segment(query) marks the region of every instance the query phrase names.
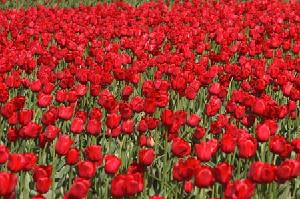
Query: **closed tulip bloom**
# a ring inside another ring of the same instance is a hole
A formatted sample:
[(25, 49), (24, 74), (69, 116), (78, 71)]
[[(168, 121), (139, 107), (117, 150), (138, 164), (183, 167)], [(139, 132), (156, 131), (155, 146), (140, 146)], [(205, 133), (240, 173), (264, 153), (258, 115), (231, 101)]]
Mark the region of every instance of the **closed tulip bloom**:
[(191, 114), (188, 120), (187, 119), (187, 124), (192, 127), (194, 127), (198, 126), (199, 123), (201, 119), (200, 116), (199, 116), (196, 114)]
[(27, 153), (23, 154), (23, 155), (25, 159), (25, 161), (24, 168), (22, 168), (26, 171), (28, 171), (32, 170), (35, 166), (37, 162), (37, 161), (38, 158), (36, 154), (32, 153)]
[(300, 174), (300, 165), (299, 161), (291, 159), (289, 159), (284, 161), (279, 165), (278, 165), (275, 172), (276, 176), (276, 180), (279, 182), (284, 182), (293, 178), (295, 178), (299, 176)]
[(99, 145), (93, 145), (86, 147), (85, 151), (85, 155), (88, 160), (94, 162), (101, 162), (102, 160), (102, 147)]
[(184, 190), (186, 193), (190, 193), (193, 189), (193, 183), (190, 181), (186, 181), (184, 184)]
[(119, 169), (119, 168), (121, 165), (121, 161), (117, 156), (113, 155), (106, 155), (105, 158), (105, 172), (111, 174), (112, 174), (116, 173)]
[(41, 194), (47, 193), (49, 190), (52, 183), (52, 180), (50, 178), (46, 178), (46, 177), (44, 178), (38, 178), (36, 182), (36, 186), (37, 192), (39, 192)]
[(120, 175), (118, 175), (113, 178), (112, 177), (111, 186), (111, 195), (114, 197), (122, 197), (126, 196), (126, 192), (125, 185), (127, 183), (126, 179), (126, 175), (122, 174)]
[(100, 134), (101, 132), (101, 122), (95, 119), (90, 119), (89, 121), (88, 119), (87, 128), (86, 126), (87, 133), (89, 133), (91, 135), (95, 135), (95, 136)]
[(33, 178), (35, 182), (40, 178), (51, 178), (52, 172), (52, 166), (50, 165), (39, 165), (35, 167), (34, 166), (33, 173)]
[(59, 106), (58, 113), (58, 117), (65, 120), (70, 120), (72, 118), (73, 112), (74, 110), (72, 106), (61, 106), (60, 108)]
[(58, 155), (62, 155), (62, 156), (67, 154), (67, 153), (70, 149), (70, 148), (73, 143), (73, 141), (71, 137), (67, 135), (60, 135), (58, 138), (55, 146), (55, 150)]
[(76, 198), (81, 199), (86, 197), (88, 193), (91, 183), (87, 180), (82, 178), (78, 178), (78, 176), (73, 183), (71, 187), (69, 192), (68, 193), (65, 198), (68, 199), (72, 199)]
[(20, 124), (23, 125), (23, 126), (28, 124), (33, 118), (33, 111), (31, 110), (25, 109), (21, 109), (23, 110), (20, 110), (18, 117)]
[(69, 165), (74, 165), (78, 162), (80, 157), (80, 153), (78, 149), (77, 148), (73, 148), (71, 149), (67, 152), (66, 159), (66, 163)]
[(71, 124), (70, 131), (76, 134), (77, 134), (81, 133), (84, 129), (84, 121), (80, 118), (74, 118)]
[(248, 176), (253, 182), (258, 183), (270, 183), (275, 180), (275, 168), (273, 165), (266, 163), (259, 162), (255, 162), (251, 164), (248, 174)]
[(0, 172), (0, 180), (1, 184), (0, 189), (0, 196), (6, 196), (10, 194), (15, 190), (17, 183), (17, 178), (14, 174), (7, 172)]
[(244, 158), (249, 158), (254, 156), (256, 152), (257, 148), (257, 143), (255, 139), (251, 139), (243, 138), (245, 139), (240, 139), (238, 142), (239, 157)]
[(108, 128), (113, 129), (119, 126), (121, 119), (121, 118), (118, 114), (114, 113), (109, 114), (107, 115), (106, 124)]
[(225, 184), (229, 182), (232, 176), (233, 169), (232, 166), (225, 162), (224, 162), (217, 164), (215, 168), (215, 176), (217, 181), (222, 184)]
[(211, 168), (206, 166), (201, 166), (203, 167), (200, 167), (195, 175), (195, 185), (200, 188), (207, 188), (211, 186), (215, 183), (215, 178), (213, 172)]
[(9, 157), (10, 152), (8, 148), (4, 145), (0, 145), (0, 164), (3, 164), (7, 162)]
[(251, 180), (247, 179), (241, 179), (236, 181), (228, 183), (225, 188), (224, 195), (225, 199), (238, 199), (236, 198), (250, 199), (252, 198), (255, 192), (255, 185)]
[(94, 164), (95, 163), (93, 163), (89, 161), (82, 161), (77, 164), (78, 176), (85, 179), (89, 179), (93, 177), (94, 176), (96, 172), (96, 168)]
[(191, 151), (191, 148), (188, 142), (180, 138), (177, 138), (173, 139), (171, 150), (173, 154), (174, 155), (178, 157), (183, 157), (189, 155)]
[(258, 141), (264, 142), (268, 141), (271, 135), (271, 132), (269, 126), (266, 124), (260, 124), (256, 126), (256, 136)]
[(154, 160), (155, 156), (155, 153), (153, 149), (141, 149), (139, 152), (139, 162), (143, 165), (147, 166), (151, 165)]
[(7, 166), (10, 171), (14, 172), (18, 172), (24, 169), (24, 168), (26, 161), (24, 156), (22, 155), (24, 154), (10, 154), (10, 155)]

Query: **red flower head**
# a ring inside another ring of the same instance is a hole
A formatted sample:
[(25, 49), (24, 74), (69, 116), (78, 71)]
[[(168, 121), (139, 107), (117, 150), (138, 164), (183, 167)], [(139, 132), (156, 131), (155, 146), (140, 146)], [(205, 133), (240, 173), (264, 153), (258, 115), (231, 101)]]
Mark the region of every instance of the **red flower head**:
[(16, 187), (17, 183), (17, 178), (14, 174), (7, 172), (0, 172), (0, 180), (1, 184), (0, 189), (0, 196), (8, 196), (8, 195), (13, 193)]
[(78, 176), (85, 179), (89, 179), (93, 177), (95, 175), (96, 171), (96, 167), (94, 163), (89, 161), (82, 161), (77, 164), (78, 174)]
[(200, 116), (199, 116), (196, 114), (191, 114), (188, 120), (187, 119), (187, 124), (192, 127), (194, 127), (198, 126), (199, 123), (201, 119)]
[(105, 172), (111, 174), (112, 174), (116, 173), (121, 165), (121, 161), (117, 156), (113, 155), (106, 155), (105, 158)]
[(207, 116), (212, 116), (216, 115), (219, 110), (220, 110), (222, 103), (220, 99), (218, 97), (212, 96), (207, 104), (206, 104), (205, 108), (205, 112)]
[(60, 135), (57, 140), (55, 147), (55, 150), (58, 155), (66, 155), (68, 151), (69, 151), (71, 146), (73, 143), (73, 141), (71, 137), (67, 135)]
[(139, 160), (140, 164), (147, 166), (151, 165), (154, 160), (155, 156), (155, 151), (152, 149), (141, 149), (139, 152)]
[(87, 133), (89, 133), (91, 135), (95, 135), (95, 136), (100, 134), (101, 132), (101, 122), (95, 119), (92, 119), (88, 120), (88, 121), (86, 129)]
[(20, 124), (24, 126), (25, 125), (27, 125), (30, 121), (31, 123), (31, 121), (33, 117), (33, 111), (31, 110), (25, 109), (21, 109), (23, 110), (20, 110), (18, 117)]
[(70, 130), (72, 130), (70, 131), (76, 134), (80, 134), (84, 129), (84, 121), (80, 118), (74, 118), (71, 124)]
[(10, 152), (8, 148), (4, 145), (0, 145), (0, 164), (3, 164), (7, 162), (8, 161)]
[(190, 193), (193, 189), (193, 185), (192, 181), (185, 181), (184, 186), (184, 190), (186, 193)]
[(172, 147), (171, 149), (173, 154), (174, 155), (178, 157), (183, 157), (189, 155), (191, 151), (191, 148), (188, 142), (180, 138), (175, 138), (174, 140), (173, 138)]
[(43, 178), (38, 178), (36, 181), (36, 188), (38, 193), (43, 194), (48, 192), (52, 183), (52, 180), (51, 179), (46, 177), (41, 177)]
[(99, 145), (93, 145), (86, 147), (85, 151), (85, 155), (86, 157), (89, 161), (101, 163), (102, 161), (102, 147)]
[(24, 169), (24, 168), (26, 161), (24, 156), (22, 155), (24, 154), (10, 154), (10, 155), (7, 166), (10, 171), (14, 172), (18, 172)]
[(257, 148), (257, 141), (255, 139), (251, 138), (241, 138), (243, 139), (239, 139), (238, 143), (239, 157), (244, 158), (249, 158), (254, 156), (256, 152)]
[(259, 162), (255, 162), (251, 164), (248, 174), (248, 178), (250, 178), (253, 182), (258, 183), (270, 183), (275, 180), (275, 168), (273, 165), (266, 163)]
[(35, 166), (37, 162), (37, 155), (33, 153), (25, 153), (24, 156), (25, 159), (24, 170), (28, 171), (32, 170)]
[(258, 141), (264, 142), (268, 141), (271, 135), (271, 132), (269, 126), (266, 124), (260, 124), (256, 126), (256, 136)]
[(87, 195), (91, 184), (90, 181), (82, 178), (78, 178), (78, 176), (74, 181), (71, 187), (69, 192), (65, 195), (64, 199), (70, 199), (79, 198), (77, 199), (85, 198)]
[(235, 199), (240, 198), (247, 199), (251, 199), (255, 192), (255, 184), (249, 180), (247, 179), (242, 179), (232, 182), (231, 182), (226, 185), (224, 195), (225, 199)]
[(72, 106), (61, 106), (60, 108), (59, 106), (58, 113), (58, 117), (65, 120), (70, 120), (72, 118), (74, 109)]
[(207, 188), (211, 186), (215, 183), (215, 179), (213, 171), (210, 167), (205, 166), (201, 166), (196, 172), (195, 177), (195, 185), (200, 188)]
[(300, 174), (300, 162), (296, 160), (290, 159), (283, 161), (278, 167), (277, 167), (275, 172), (276, 176), (276, 180), (279, 182), (285, 182), (286, 180), (290, 180), (290, 179), (298, 177)]
[(39, 93), (38, 96), (38, 100), (37, 105), (40, 107), (46, 107), (50, 105), (52, 101), (53, 98), (52, 95), (45, 94), (43, 93)]
[(215, 176), (217, 181), (222, 184), (225, 184), (229, 182), (232, 176), (233, 169), (232, 166), (225, 162), (224, 162), (217, 164), (215, 170)]
[(48, 165), (39, 165), (35, 167), (34, 166), (33, 173), (33, 178), (35, 182), (40, 178), (51, 178), (52, 172), (52, 167), (51, 165), (47, 166)]
[(197, 157), (200, 161), (208, 161), (214, 156), (217, 151), (218, 147), (218, 141), (216, 139), (212, 139), (206, 142), (202, 142), (199, 144), (195, 144), (195, 149)]
[(66, 157), (66, 161), (68, 165), (74, 165), (78, 162), (80, 157), (80, 153), (78, 149), (77, 148), (74, 148), (70, 149), (67, 153)]
[(108, 128), (113, 129), (114, 129), (119, 126), (121, 119), (121, 117), (119, 115), (115, 113), (110, 113), (112, 114), (108, 114), (106, 120), (106, 124)]

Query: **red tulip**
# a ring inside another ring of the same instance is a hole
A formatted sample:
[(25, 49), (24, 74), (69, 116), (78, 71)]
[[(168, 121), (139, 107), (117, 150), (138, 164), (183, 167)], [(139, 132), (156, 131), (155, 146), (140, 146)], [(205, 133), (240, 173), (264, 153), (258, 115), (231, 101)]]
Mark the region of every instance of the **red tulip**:
[(53, 125), (49, 125), (44, 133), (45, 138), (49, 141), (51, 141), (55, 139), (58, 135), (60, 133), (60, 129), (57, 127)]
[(37, 103), (39, 107), (46, 107), (50, 105), (52, 101), (52, 96), (47, 94), (41, 93), (39, 93), (38, 96), (38, 101)]
[(141, 149), (139, 152), (139, 162), (143, 165), (147, 166), (151, 165), (154, 160), (155, 156), (155, 153), (153, 149)]
[(0, 189), (0, 196), (6, 196), (10, 194), (15, 190), (17, 183), (17, 178), (14, 174), (7, 172), (0, 172), (0, 180), (1, 184)]
[(10, 155), (7, 166), (9, 170), (13, 172), (18, 172), (25, 168), (24, 167), (26, 162), (25, 157), (21, 154), (10, 154)]
[(255, 162), (251, 164), (248, 174), (248, 176), (253, 182), (258, 183), (270, 183), (275, 180), (275, 168), (273, 165), (266, 163), (259, 162)]
[(95, 163), (93, 163), (89, 161), (82, 161), (77, 164), (78, 174), (78, 176), (85, 179), (89, 179), (93, 177), (94, 176), (96, 172), (96, 168), (94, 164)]
[(43, 194), (48, 192), (52, 183), (52, 180), (49, 178), (38, 178), (36, 182), (36, 188), (38, 193)]
[(68, 193), (64, 198), (68, 199), (77, 198), (85, 198), (87, 196), (89, 189), (91, 185), (91, 184), (88, 180), (81, 178), (76, 178), (73, 183), (71, 187), (69, 192)]
[(249, 158), (254, 156), (256, 152), (257, 148), (257, 143), (255, 139), (251, 139), (243, 138), (244, 139), (240, 139), (238, 142), (239, 157), (244, 158)]
[(224, 162), (217, 164), (215, 170), (215, 176), (217, 181), (222, 184), (225, 184), (229, 182), (232, 176), (233, 169), (232, 166), (225, 162)]
[(224, 195), (225, 199), (233, 199), (237, 198), (250, 199), (252, 198), (255, 192), (255, 184), (249, 180), (247, 179), (242, 179), (232, 182), (228, 183), (225, 188)]
[(300, 174), (300, 165), (299, 161), (290, 159), (283, 161), (279, 166), (278, 165), (275, 172), (276, 176), (276, 180), (279, 182), (284, 182), (287, 180), (298, 177)]
[(257, 140), (263, 142), (268, 141), (271, 135), (271, 132), (268, 125), (266, 124), (260, 124), (256, 126), (256, 132)]
[(84, 129), (84, 121), (80, 118), (74, 118), (71, 124), (70, 131), (76, 134), (77, 134), (81, 133)]
[(101, 123), (95, 119), (90, 119), (87, 124), (87, 125), (86, 129), (89, 134), (92, 135), (99, 135), (101, 132)]
[(7, 162), (8, 161), (10, 152), (8, 148), (4, 145), (0, 145), (0, 164), (3, 164)]
[(106, 155), (105, 158), (105, 172), (111, 174), (112, 174), (116, 173), (121, 165), (121, 160), (117, 157), (114, 155)]
[(206, 142), (202, 142), (198, 144), (195, 144), (195, 149), (197, 157), (200, 161), (209, 161), (212, 157), (217, 152), (218, 146), (218, 141), (216, 139), (212, 139)]
[(126, 179), (126, 175), (122, 174), (120, 175), (118, 175), (112, 179), (111, 186), (111, 195), (114, 197), (122, 197), (126, 196), (126, 192), (125, 185), (127, 183)]
[(118, 127), (119, 124), (121, 120), (121, 118), (118, 114), (114, 113), (110, 114), (108, 114), (107, 117), (106, 123), (107, 127), (111, 129), (116, 129), (114, 128)]
[(206, 115), (211, 116), (212, 116), (216, 115), (219, 110), (221, 107), (222, 103), (220, 99), (218, 97), (212, 96), (209, 101), (206, 105), (205, 107), (205, 111)]
[(194, 127), (198, 126), (199, 123), (201, 119), (197, 114), (191, 114), (187, 122), (188, 125), (192, 127)]
[(71, 106), (61, 106), (60, 108), (59, 106), (58, 113), (58, 117), (65, 120), (70, 120), (72, 118), (73, 112), (73, 107)]
[(189, 155), (191, 151), (191, 147), (190, 147), (189, 143), (184, 140), (180, 138), (175, 138), (172, 143), (172, 147), (171, 149), (173, 154), (178, 157), (183, 157)]
[(256, 100), (252, 107), (253, 112), (258, 115), (263, 115), (266, 109), (266, 106), (264, 101), (260, 99)]
[(221, 143), (220, 147), (222, 151), (222, 152), (227, 153), (233, 153), (235, 151), (236, 143), (234, 138), (232, 134), (228, 133), (226, 133), (222, 135), (221, 139)]
[(24, 170), (28, 171), (32, 170), (35, 166), (37, 162), (38, 157), (37, 156), (36, 154), (32, 153), (27, 153), (23, 154), (23, 155), (25, 159), (24, 168)]
[(51, 178), (52, 172), (52, 166), (50, 165), (39, 165), (35, 167), (34, 166), (33, 173), (33, 178), (35, 182), (40, 178)]
[(200, 188), (206, 188), (212, 186), (215, 182), (215, 180), (213, 172), (211, 168), (206, 166), (201, 166), (203, 167), (200, 167), (195, 175), (195, 185)]
[(184, 184), (184, 190), (186, 193), (190, 193), (192, 191), (193, 187), (193, 183), (190, 181), (186, 181)]
[(89, 161), (96, 162), (102, 162), (102, 147), (99, 145), (92, 145), (87, 147), (86, 146), (85, 153), (86, 157)]
[(133, 120), (127, 120), (123, 122), (121, 126), (122, 131), (127, 134), (129, 134), (133, 133), (134, 128), (134, 124)]
[(67, 154), (67, 153), (70, 149), (70, 148), (73, 143), (73, 141), (71, 137), (67, 135), (60, 135), (58, 138), (55, 146), (55, 150), (58, 155), (62, 155), (62, 156)]
[(80, 153), (78, 149), (77, 148), (73, 148), (69, 150), (66, 155), (66, 160), (67, 164), (71, 165), (75, 165), (78, 162), (80, 157)]

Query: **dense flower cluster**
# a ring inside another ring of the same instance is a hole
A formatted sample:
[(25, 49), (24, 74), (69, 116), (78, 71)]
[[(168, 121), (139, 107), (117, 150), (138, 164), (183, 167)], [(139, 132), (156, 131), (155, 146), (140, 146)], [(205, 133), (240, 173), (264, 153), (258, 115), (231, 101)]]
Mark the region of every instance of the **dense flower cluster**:
[[(23, 190), (30, 191), (30, 197), (37, 199), (47, 198), (51, 193), (54, 198), (74, 199), (104, 197), (148, 196), (152, 199), (181, 198), (189, 194), (198, 194), (204, 190), (215, 190), (205, 192), (206, 196), (230, 199), (248, 199), (256, 195), (256, 188), (268, 183), (266, 194), (277, 191), (273, 188), (291, 180), (293, 194), (300, 172), (300, 125), (299, 121), (300, 83), (300, 4), (296, 2), (262, 1), (239, 2), (235, 1), (211, 1), (194, 0), (182, 2), (176, 1), (171, 7), (161, 1), (146, 3), (136, 8), (122, 2), (91, 7), (82, 5), (76, 8), (46, 8), (42, 6), (25, 9), (0, 10), (0, 197), (11, 198), (25, 194)], [(166, 195), (171, 183), (179, 189)]]

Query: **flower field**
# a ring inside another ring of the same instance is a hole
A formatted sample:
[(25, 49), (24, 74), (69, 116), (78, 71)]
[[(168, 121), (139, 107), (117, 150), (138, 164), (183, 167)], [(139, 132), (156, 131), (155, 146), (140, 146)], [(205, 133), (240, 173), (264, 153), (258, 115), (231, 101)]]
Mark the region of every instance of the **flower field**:
[(0, 198), (42, 199), (125, 198), (160, 199), (300, 199), (300, 2), (296, 1), (256, 0), (244, 2), (230, 0), (212, 1), (201, 0), (166, 2), (161, 1), (98, 3), (92, 0), (81, 3), (77, 0), (65, 1), (32, 2), (24, 0), (15, 1), (3, 0), (0, 6)]

